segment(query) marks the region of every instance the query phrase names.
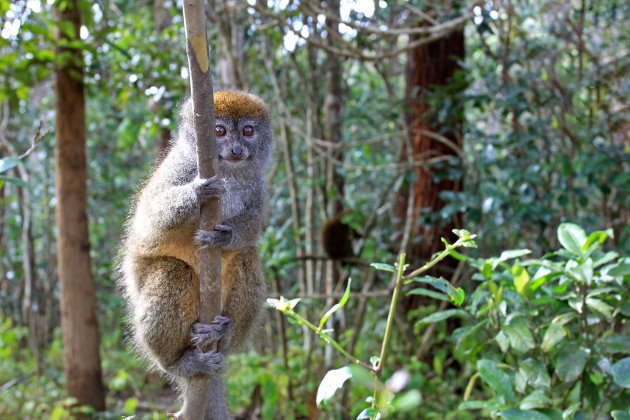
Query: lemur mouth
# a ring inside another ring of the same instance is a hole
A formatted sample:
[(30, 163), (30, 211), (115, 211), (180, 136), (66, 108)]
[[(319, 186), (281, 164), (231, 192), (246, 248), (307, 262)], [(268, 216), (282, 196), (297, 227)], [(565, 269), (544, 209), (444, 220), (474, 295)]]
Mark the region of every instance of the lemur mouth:
[(231, 156), (227, 157), (222, 157), (224, 156), (219, 155), (219, 161), (226, 161), (230, 163), (239, 163), (250, 159), (251, 157), (252, 156), (235, 157)]

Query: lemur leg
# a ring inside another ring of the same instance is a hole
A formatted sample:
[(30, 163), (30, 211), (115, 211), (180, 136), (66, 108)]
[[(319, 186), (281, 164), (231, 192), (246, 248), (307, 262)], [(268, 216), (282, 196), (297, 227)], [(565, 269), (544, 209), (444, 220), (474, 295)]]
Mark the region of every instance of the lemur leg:
[[(155, 358), (162, 369), (173, 376), (184, 378), (201, 375), (213, 375), (222, 365), (223, 355), (215, 351), (199, 352), (194, 345), (191, 327), (196, 320), (198, 304), (198, 290), (199, 280), (191, 268), (183, 261), (173, 258), (164, 257), (156, 259), (143, 261), (144, 267), (142, 278), (138, 279), (139, 293), (135, 316), (136, 336), (139, 343)], [(223, 336), (222, 331), (211, 331), (215, 340)], [(169, 319), (168, 323), (159, 321)]]

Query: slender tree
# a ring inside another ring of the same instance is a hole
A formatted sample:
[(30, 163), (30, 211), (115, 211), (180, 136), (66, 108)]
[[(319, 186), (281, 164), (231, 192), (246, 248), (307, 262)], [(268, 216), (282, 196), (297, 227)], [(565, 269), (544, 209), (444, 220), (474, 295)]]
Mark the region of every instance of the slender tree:
[[(464, 58), (464, 37), (463, 30), (458, 30), (436, 40), (419, 46), (409, 51), (407, 66), (406, 99), (408, 112), (406, 116), (410, 139), (405, 145), (401, 157), (401, 162), (406, 162), (411, 152), (414, 162), (428, 161), (433, 163), (414, 166), (415, 180), (399, 192), (398, 203), (399, 214), (404, 218), (410, 196), (409, 189), (414, 188), (411, 237), (412, 241), (408, 256), (416, 263), (429, 260), (431, 255), (443, 248), (441, 237), (451, 238), (454, 225), (454, 218), (444, 221), (440, 219), (428, 224), (417, 223), (425, 210), (435, 214), (446, 205), (440, 194), (444, 191), (456, 191), (461, 190), (460, 182), (447, 175), (451, 158), (456, 157), (462, 141), (462, 118), (457, 99), (458, 85), (453, 78), (460, 66), (459, 62)], [(452, 105), (446, 118), (440, 121), (436, 116), (436, 111), (430, 99), (432, 93), (438, 89), (445, 93), (445, 97)], [(433, 274), (444, 275), (448, 274), (448, 266), (454, 264), (454, 260), (445, 260), (444, 264)], [(416, 40), (412, 36), (410, 42)]]
[(55, 88), (56, 122), (55, 171), (55, 186), (57, 194), (56, 217), (58, 232), (57, 248), (58, 252), (58, 271), (61, 288), (61, 318), (67, 391), (69, 395), (76, 398), (79, 405), (89, 405), (100, 411), (105, 408), (105, 392), (102, 379), (99, 350), (99, 337), (94, 284), (91, 271), (90, 248), (88, 236), (86, 185), (86, 134), (83, 71), (84, 64), (82, 50), (75, 45), (80, 39), (81, 20), (78, 0), (56, 1), (54, 9), (56, 23), (57, 57)]

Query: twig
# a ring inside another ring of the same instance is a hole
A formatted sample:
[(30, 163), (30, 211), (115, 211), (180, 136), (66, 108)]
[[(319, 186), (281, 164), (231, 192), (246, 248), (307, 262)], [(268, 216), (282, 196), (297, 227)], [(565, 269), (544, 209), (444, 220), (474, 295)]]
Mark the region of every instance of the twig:
[(38, 143), (45, 137), (50, 133), (50, 128), (46, 129), (44, 133), (41, 132), (43, 126), (43, 122), (44, 121), (40, 120), (36, 132), (31, 140), (31, 146), (24, 153), (19, 156), (19, 159), (23, 159), (32, 153), (35, 149)]
[(1, 386), (0, 387), (0, 393), (12, 387), (13, 386), (26, 381), (36, 374), (34, 373), (36, 372), (31, 372), (31, 373), (23, 375), (8, 382)]

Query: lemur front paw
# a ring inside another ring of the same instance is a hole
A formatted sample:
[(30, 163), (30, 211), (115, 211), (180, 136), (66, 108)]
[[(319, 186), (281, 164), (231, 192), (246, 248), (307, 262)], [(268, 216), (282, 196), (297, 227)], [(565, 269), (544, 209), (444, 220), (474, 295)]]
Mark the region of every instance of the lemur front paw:
[(198, 198), (202, 201), (206, 199), (219, 197), (225, 193), (226, 191), (223, 180), (217, 176), (214, 176), (209, 178), (202, 178), (196, 177), (192, 182), (194, 191)]
[(233, 323), (231, 318), (218, 314), (210, 324), (203, 324), (199, 322), (193, 323), (191, 327), (191, 339), (193, 344), (198, 350), (203, 351), (207, 349), (211, 343), (219, 341), (217, 348), (219, 352), (223, 353), (229, 350), (230, 341), (233, 331)]
[(217, 224), (214, 230), (210, 231), (202, 230), (197, 231), (194, 238), (195, 242), (205, 247), (220, 247), (228, 245), (231, 241), (232, 237), (232, 227), (225, 225)]

